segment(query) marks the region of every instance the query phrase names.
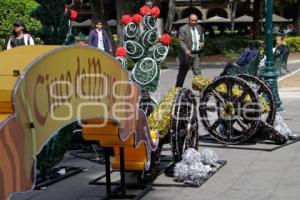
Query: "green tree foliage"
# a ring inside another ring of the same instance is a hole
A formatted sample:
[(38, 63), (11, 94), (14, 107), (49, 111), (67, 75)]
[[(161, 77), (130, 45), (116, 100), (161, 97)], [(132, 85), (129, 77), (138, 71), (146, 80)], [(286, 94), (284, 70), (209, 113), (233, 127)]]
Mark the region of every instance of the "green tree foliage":
[(66, 0), (36, 0), (36, 2), (40, 4), (39, 5), (36, 9), (32, 11), (31, 16), (35, 18), (40, 20), (43, 27), (39, 30), (38, 35), (44, 42), (46, 44), (54, 45), (55, 44), (63, 44), (67, 34), (68, 34), (68, 21), (69, 15), (64, 13), (64, 9), (66, 2)]
[(34, 19), (30, 16), (31, 11), (37, 7), (37, 3), (33, 0), (1, 0), (0, 13), (0, 37), (6, 37), (11, 34), (11, 33), (13, 29), (13, 24), (16, 19), (23, 19), (26, 25), (27, 30), (31, 33), (34, 34), (39, 30), (41, 26), (39, 21)]

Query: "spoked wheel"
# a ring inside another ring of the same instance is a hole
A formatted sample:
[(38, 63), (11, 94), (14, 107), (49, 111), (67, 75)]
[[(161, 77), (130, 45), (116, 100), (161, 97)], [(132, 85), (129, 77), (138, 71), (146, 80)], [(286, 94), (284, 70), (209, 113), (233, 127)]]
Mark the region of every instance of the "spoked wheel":
[(237, 144), (245, 141), (252, 137), (256, 133), (261, 117), (259, 102), (256, 94), (252, 88), (248, 85), (246, 81), (240, 78), (227, 76), (223, 77), (220, 77), (206, 88), (200, 101), (199, 111), (203, 125), (213, 138), (223, 143), (230, 144)]
[(261, 120), (266, 123), (270, 125), (273, 125), (275, 118), (276, 113), (275, 102), (274, 97), (269, 87), (261, 80), (254, 76), (243, 74), (241, 75), (238, 76), (238, 77), (243, 79), (248, 82), (248, 83), (257, 94), (259, 99), (261, 108), (262, 114)]
[(195, 97), (191, 90), (187, 89), (182, 89), (177, 95), (173, 108), (172, 113), (171, 128), (170, 132), (171, 136), (171, 146), (174, 159), (175, 163), (182, 161), (182, 155), (186, 149), (191, 148), (198, 149), (198, 122)]

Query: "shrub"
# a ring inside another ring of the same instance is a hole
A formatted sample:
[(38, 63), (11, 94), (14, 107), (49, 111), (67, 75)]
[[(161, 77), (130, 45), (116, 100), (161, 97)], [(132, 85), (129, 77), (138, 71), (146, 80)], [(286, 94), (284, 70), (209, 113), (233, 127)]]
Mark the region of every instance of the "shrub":
[(1, 0), (0, 13), (0, 35), (2, 38), (6, 38), (9, 34), (10, 35), (13, 28), (13, 24), (16, 19), (23, 19), (25, 23), (27, 30), (33, 34), (35, 34), (40, 28), (41, 27), (40, 22), (30, 17), (30, 14), (33, 9), (35, 9), (38, 4), (33, 0)]
[(211, 38), (207, 38), (206, 40), (205, 47), (203, 50), (204, 55), (225, 55), (229, 53), (229, 54), (233, 54), (241, 52), (241, 48), (242, 50), (250, 44), (252, 44), (258, 47), (260, 47), (262, 42), (257, 40), (251, 40), (249, 37), (245, 36), (221, 36), (219, 37)]
[(171, 40), (171, 42), (169, 48), (169, 55), (173, 57), (176, 57), (178, 55), (178, 51), (180, 47), (180, 43), (179, 38), (172, 37)]
[(293, 37), (289, 37), (285, 38), (285, 41), (287, 45), (288, 46), (290, 47), (292, 52), (300, 52), (300, 36), (297, 36)]
[[(240, 54), (241, 51), (250, 44), (253, 44), (259, 47), (261, 46), (262, 42), (263, 41), (257, 40), (251, 40), (249, 36), (242, 36), (234, 35), (230, 34), (232, 35), (226, 35), (215, 37), (207, 37), (206, 39), (205, 46), (202, 52), (203, 55), (225, 55), (229, 57), (236, 57), (236, 55)], [(180, 47), (179, 40), (178, 38), (172, 38), (170, 46), (170, 51), (169, 55), (172, 56), (176, 57), (178, 55), (178, 51)]]
[(0, 51), (2, 51), (6, 48), (5, 45), (5, 39), (1, 38), (0, 39)]

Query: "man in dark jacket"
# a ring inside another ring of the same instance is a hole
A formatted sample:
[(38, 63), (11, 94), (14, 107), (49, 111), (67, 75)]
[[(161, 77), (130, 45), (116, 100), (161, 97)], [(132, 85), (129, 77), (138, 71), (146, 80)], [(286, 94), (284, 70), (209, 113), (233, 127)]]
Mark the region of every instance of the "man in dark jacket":
[(283, 36), (277, 36), (276, 39), (276, 44), (274, 53), (274, 57), (275, 61), (276, 59), (281, 57), (285, 52), (287, 48), (285, 44), (284, 45), (284, 40)]
[(96, 28), (90, 31), (89, 38), (89, 46), (92, 46), (111, 54), (112, 54), (112, 44), (110, 39), (106, 31), (102, 29), (103, 26), (102, 21), (98, 20), (96, 20), (95, 23)]
[(202, 33), (201, 27), (198, 24), (198, 19), (197, 15), (193, 14), (191, 14), (188, 19), (189, 19), (189, 23), (181, 27), (179, 32), (180, 48), (178, 57), (179, 57), (180, 64), (179, 71), (177, 77), (176, 87), (182, 87), (187, 73), (191, 65), (195, 76), (201, 74), (200, 59), (200, 51), (204, 46), (204, 37)]

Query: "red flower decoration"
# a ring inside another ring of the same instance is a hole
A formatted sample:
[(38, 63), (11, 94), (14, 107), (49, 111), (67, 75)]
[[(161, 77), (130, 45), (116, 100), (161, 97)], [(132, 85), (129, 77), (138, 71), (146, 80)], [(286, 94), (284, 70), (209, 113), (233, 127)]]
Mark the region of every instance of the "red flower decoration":
[(160, 42), (164, 45), (169, 45), (171, 41), (171, 37), (167, 34), (163, 34), (160, 39)]
[(138, 14), (135, 14), (132, 18), (133, 22), (137, 24), (141, 23), (142, 19), (142, 16)]
[(150, 14), (154, 17), (158, 17), (160, 14), (160, 9), (156, 6), (152, 8)]
[(127, 53), (126, 49), (123, 47), (118, 47), (116, 51), (116, 56), (119, 57), (125, 57)]
[(121, 20), (123, 25), (126, 25), (132, 22), (132, 20), (133, 20), (131, 16), (127, 15), (123, 15)]
[(143, 16), (150, 14), (151, 14), (151, 9), (149, 7), (145, 6), (144, 6), (140, 8), (140, 14)]
[(75, 21), (76, 20), (78, 16), (78, 12), (75, 10), (71, 10), (70, 16), (70, 20)]

